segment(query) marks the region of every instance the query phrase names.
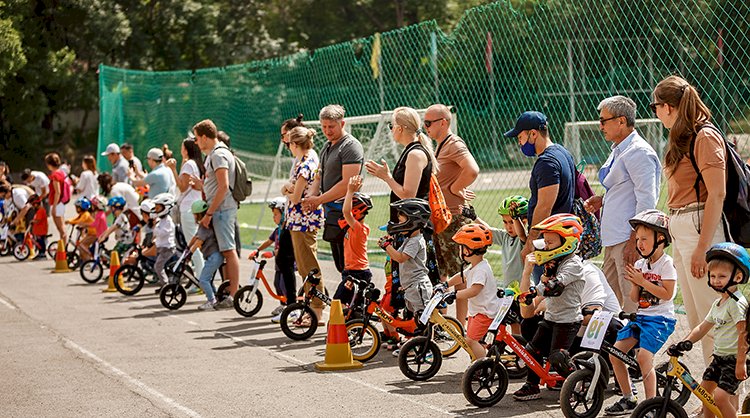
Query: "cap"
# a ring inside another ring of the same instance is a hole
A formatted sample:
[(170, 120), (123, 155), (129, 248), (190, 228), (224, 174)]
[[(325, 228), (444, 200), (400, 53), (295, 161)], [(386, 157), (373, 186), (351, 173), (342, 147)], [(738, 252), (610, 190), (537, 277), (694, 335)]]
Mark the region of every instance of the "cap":
[(156, 161), (160, 161), (162, 160), (164, 155), (162, 150), (158, 148), (152, 148), (148, 151), (147, 158)]
[(106, 156), (110, 154), (119, 154), (120, 152), (120, 147), (116, 144), (115, 143), (111, 143), (106, 147), (105, 151), (101, 153), (102, 156)]
[(513, 138), (518, 136), (520, 132), (528, 130), (546, 128), (547, 122), (547, 118), (543, 113), (535, 111), (526, 111), (519, 116), (513, 129), (505, 133), (504, 136), (508, 138)]

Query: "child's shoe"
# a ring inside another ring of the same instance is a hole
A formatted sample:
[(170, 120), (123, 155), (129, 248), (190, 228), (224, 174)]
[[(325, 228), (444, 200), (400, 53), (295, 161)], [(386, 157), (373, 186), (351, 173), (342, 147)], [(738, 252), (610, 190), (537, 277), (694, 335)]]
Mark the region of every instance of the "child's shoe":
[(619, 401), (609, 407), (605, 408), (605, 414), (611, 416), (615, 416), (631, 414), (637, 405), (635, 398), (631, 399), (625, 398), (627, 397), (622, 397)]
[(211, 301), (208, 301), (203, 304), (199, 306), (198, 305), (198, 310), (203, 311), (211, 310), (215, 310), (215, 302)]
[(285, 307), (284, 305), (279, 305), (271, 312), (271, 316), (274, 317), (281, 314)]
[(522, 388), (513, 393), (513, 398), (518, 401), (525, 401), (532, 400), (540, 398), (540, 390), (538, 385), (533, 385), (526, 382), (522, 387)]

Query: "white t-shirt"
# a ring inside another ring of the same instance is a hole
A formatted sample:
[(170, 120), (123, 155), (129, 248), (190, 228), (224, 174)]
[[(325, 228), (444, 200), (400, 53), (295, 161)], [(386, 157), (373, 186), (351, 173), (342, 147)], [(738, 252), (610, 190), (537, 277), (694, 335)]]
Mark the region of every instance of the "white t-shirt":
[(34, 177), (33, 181), (28, 184), (35, 192), (39, 196), (43, 196), (43, 189), (47, 188), (47, 192), (49, 192), (49, 187), (50, 181), (47, 175), (42, 172), (38, 171), (31, 171), (30, 174)]
[[(635, 268), (643, 273), (646, 280), (661, 286), (663, 281), (677, 281), (677, 274), (672, 259), (668, 254), (663, 254), (660, 259), (651, 264), (651, 269), (648, 269), (647, 260), (642, 258), (633, 263)], [(669, 300), (661, 300), (641, 288), (638, 313), (639, 314), (650, 316), (662, 316), (675, 319), (673, 300), (676, 294), (677, 288), (676, 285), (673, 292)], [(706, 292), (711, 291), (706, 285)]]
[(134, 239), (134, 235), (132, 230), (130, 224), (126, 211), (123, 211), (115, 220), (113, 224), (118, 227), (115, 233), (116, 240), (121, 243), (125, 244), (129, 244), (133, 243)]
[[(200, 191), (193, 189), (189, 185), (185, 192), (182, 192), (180, 196), (180, 212), (189, 212), (191, 209), (191, 205), (202, 197)], [(179, 175), (186, 174), (191, 175), (196, 177), (200, 177), (200, 172), (196, 162), (190, 159), (182, 165)]]
[(30, 196), (29, 192), (23, 187), (13, 187), (11, 192), (12, 194), (12, 203), (16, 211), (20, 212), (22, 208), (26, 205), (27, 201)]
[(80, 193), (81, 195), (90, 199), (94, 196), (98, 194), (98, 190), (99, 186), (97, 180), (96, 174), (90, 170), (84, 170), (81, 174), (76, 188)]
[(603, 306), (604, 311), (618, 313), (621, 311), (620, 305), (616, 296), (607, 282), (606, 277), (600, 269), (589, 260), (583, 262), (584, 278), (586, 283), (582, 297), (582, 307), (594, 304)]
[(487, 260), (482, 260), (479, 264), (468, 269), (465, 273), (467, 284), (467, 289), (476, 284), (481, 284), (483, 288), (480, 293), (472, 298), (468, 299), (468, 313), (470, 317), (479, 314), (483, 314), (492, 318), (496, 314), (500, 307), (500, 300), (497, 296), (497, 284), (492, 270)]
[(136, 213), (140, 213), (138, 199), (139, 201), (139, 195), (131, 185), (121, 182), (113, 184), (109, 197), (113, 197), (120, 196), (124, 198), (126, 202), (125, 209), (133, 209)]
[(154, 229), (154, 242), (157, 248), (176, 248), (175, 231), (175, 226), (173, 221), (169, 215), (159, 218)]

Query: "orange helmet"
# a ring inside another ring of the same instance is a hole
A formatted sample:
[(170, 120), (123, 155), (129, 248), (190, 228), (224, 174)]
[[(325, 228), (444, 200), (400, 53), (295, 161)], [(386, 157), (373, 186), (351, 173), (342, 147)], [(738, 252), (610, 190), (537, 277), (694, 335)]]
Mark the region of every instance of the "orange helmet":
[(542, 265), (548, 261), (574, 253), (578, 246), (583, 229), (579, 218), (572, 214), (564, 213), (550, 216), (532, 228), (541, 232), (539, 233), (550, 232), (558, 234), (562, 239), (562, 245), (556, 248), (547, 250), (536, 248), (535, 254), (537, 264)]
[(474, 250), (485, 248), (492, 245), (493, 240), (491, 231), (484, 225), (477, 223), (472, 223), (462, 226), (460, 230), (451, 238), (457, 243)]

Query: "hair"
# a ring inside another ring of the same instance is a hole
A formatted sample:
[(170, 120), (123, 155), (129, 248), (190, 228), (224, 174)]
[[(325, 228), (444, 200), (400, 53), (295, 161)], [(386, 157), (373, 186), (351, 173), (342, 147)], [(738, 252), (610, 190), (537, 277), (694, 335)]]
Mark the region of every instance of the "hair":
[(429, 158), (432, 163), (432, 173), (436, 173), (438, 170), (438, 164), (435, 158), (432, 142), (424, 132), (420, 129), (421, 121), (419, 115), (415, 109), (408, 107), (399, 107), (394, 110), (393, 115), (393, 119), (396, 125), (401, 126), (406, 131), (414, 134), (419, 142), (427, 151)]
[(597, 110), (601, 111), (602, 109), (606, 109), (611, 113), (613, 117), (625, 117), (627, 127), (635, 127), (636, 109), (637, 107), (635, 102), (631, 99), (627, 97), (619, 95), (610, 97), (606, 98), (599, 103)]
[(0, 182), (0, 194), (4, 194), (8, 193), (11, 189), (11, 185), (7, 182)]
[(87, 169), (95, 173), (96, 173), (97, 170), (96, 165), (96, 159), (91, 155), (87, 155), (83, 157), (83, 162)]
[(332, 104), (324, 107), (320, 110), (319, 117), (320, 120), (325, 120), (340, 121), (344, 119), (345, 115), (345, 110), (343, 106), (336, 104)]
[[(634, 231), (638, 231), (639, 228), (644, 228), (652, 232), (656, 232), (657, 236), (657, 241), (659, 235), (663, 236), (665, 240), (669, 238), (664, 232), (658, 231), (653, 228), (652, 228), (647, 225), (640, 223), (638, 224), (637, 224), (634, 230)], [(667, 244), (658, 244), (660, 245), (664, 245), (665, 248)], [(658, 243), (654, 242), (655, 246), (656, 245)]]
[(107, 196), (110, 194), (113, 184), (113, 178), (109, 173), (105, 172), (98, 175), (97, 180), (102, 190), (103, 195)]
[[(731, 270), (733, 270), (736, 266), (735, 262), (727, 258), (717, 257), (712, 259), (708, 261), (708, 270), (710, 270), (714, 267), (719, 266), (724, 266)], [(733, 282), (734, 277), (730, 278)], [(736, 272), (741, 273), (739, 270)]]
[(282, 128), (286, 128), (287, 130), (288, 131), (292, 129), (300, 126), (304, 127), (303, 120), (303, 114), (301, 113), (295, 118), (291, 118), (284, 121), (281, 125)]
[(300, 126), (294, 128), (288, 133), (289, 139), (290, 144), (293, 143), (299, 146), (304, 150), (307, 150), (312, 148), (314, 144), (314, 137), (317, 132), (313, 129)]
[(668, 138), (668, 146), (665, 158), (665, 169), (670, 176), (685, 155), (689, 154), (689, 147), (699, 128), (711, 120), (711, 112), (700, 98), (696, 89), (681, 77), (672, 75), (658, 83), (653, 93), (654, 102), (658, 104), (667, 104), (677, 110), (677, 117), (674, 124), (670, 130)]
[(193, 129), (194, 133), (198, 136), (202, 136), (204, 135), (210, 139), (217, 139), (217, 129), (215, 124), (209, 119), (204, 119), (206, 120), (201, 121), (194, 125)]
[(129, 149), (132, 150), (133, 148), (133, 146), (131, 144), (127, 143), (123, 143), (120, 147), (121, 150), (125, 149)]
[(60, 157), (57, 153), (53, 152), (52, 153), (48, 153), (44, 158), (44, 160), (47, 165), (56, 169), (60, 167), (61, 165), (61, 161)]
[(25, 169), (24, 169), (20, 176), (22, 181), (26, 181), (27, 180), (32, 176), (31, 171), (31, 170), (27, 168)]
[(229, 135), (224, 131), (218, 131), (217, 134), (217, 139), (223, 143), (228, 147), (232, 146), (231, 145), (231, 139)]
[(163, 156), (162, 160), (166, 159), (170, 159), (173, 158), (173, 154), (172, 150), (169, 149), (168, 144), (163, 144), (162, 148)]
[(204, 165), (201, 151), (196, 142), (193, 138), (187, 138), (183, 140), (182, 144), (185, 148), (188, 159), (193, 160), (197, 164), (201, 178), (205, 175), (205, 169)]
[(0, 161), (0, 168), (3, 168), (5, 173), (9, 173), (10, 169), (8, 165), (5, 161)]

